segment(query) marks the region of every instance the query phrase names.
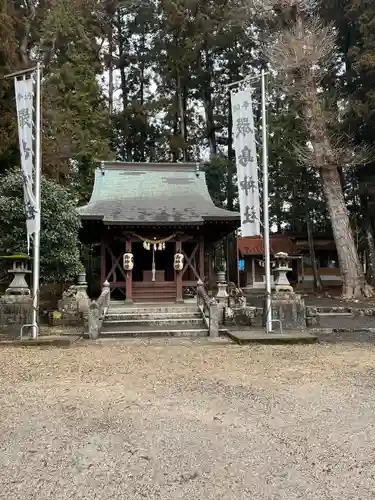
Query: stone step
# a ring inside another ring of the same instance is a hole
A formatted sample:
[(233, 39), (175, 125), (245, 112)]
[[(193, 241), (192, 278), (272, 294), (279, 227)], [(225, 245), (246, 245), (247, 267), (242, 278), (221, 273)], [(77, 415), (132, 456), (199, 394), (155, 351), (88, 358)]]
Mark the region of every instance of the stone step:
[(153, 303), (152, 305), (128, 306), (123, 305), (121, 306), (110, 306), (108, 310), (108, 315), (113, 314), (147, 314), (151, 315), (164, 313), (165, 314), (175, 314), (179, 315), (185, 313), (196, 313), (198, 310), (196, 304), (192, 305), (180, 306), (176, 305), (168, 305), (160, 304), (160, 306)]
[(133, 288), (133, 296), (138, 294), (138, 295), (142, 294), (147, 295), (151, 295), (155, 294), (160, 295), (164, 293), (168, 294), (172, 294), (176, 295), (176, 287), (166, 287), (156, 288), (150, 287), (152, 288)]
[(353, 315), (352, 313), (348, 312), (317, 312), (317, 316), (324, 317), (334, 317), (338, 316), (342, 317), (343, 316), (347, 316), (352, 317)]
[(169, 319), (149, 319), (145, 318), (135, 319), (118, 319), (120, 320), (105, 319), (102, 330), (103, 332), (109, 329), (120, 326), (120, 327), (127, 328), (131, 326), (143, 325), (152, 326), (165, 326), (167, 327), (171, 325), (181, 325), (188, 326), (186, 325), (204, 326), (204, 322), (202, 318), (178, 318), (174, 317)]
[(316, 307), (312, 306), (307, 306), (307, 308), (311, 308), (316, 309), (317, 313), (332, 313), (336, 314), (341, 313), (350, 313), (352, 312), (352, 308), (341, 306), (333, 306), (329, 307), (319, 306)]
[(172, 294), (174, 295), (153, 295), (155, 296), (149, 295), (145, 296), (141, 295), (133, 295), (133, 302), (136, 304), (141, 304), (148, 303), (152, 300), (154, 303), (161, 304), (165, 302), (170, 302), (174, 299), (176, 299), (176, 294)]
[[(104, 331), (100, 334), (100, 338), (130, 337), (143, 337), (141, 338), (150, 337), (204, 337), (208, 336), (208, 329), (206, 328), (189, 327), (189, 326), (170, 325), (169, 327), (164, 328), (149, 326), (143, 326), (124, 328), (120, 326), (118, 328)], [(83, 337), (89, 337), (86, 333)]]
[[(148, 303), (150, 299), (148, 298), (134, 298), (134, 303), (142, 305), (142, 304), (147, 303)], [(154, 303), (158, 304), (158, 303), (162, 304), (166, 302), (166, 299), (159, 297), (160, 298), (156, 297), (154, 299)], [(169, 300), (172, 298), (170, 297), (167, 299)]]
[(127, 312), (129, 311), (119, 312), (111, 312), (106, 315), (106, 321), (123, 320), (136, 320), (140, 319), (145, 320), (161, 320), (165, 319), (167, 320), (175, 318), (178, 319), (184, 319), (188, 320), (196, 318), (200, 318), (203, 316), (199, 311), (194, 310), (188, 311), (180, 312), (182, 311), (168, 312), (155, 312), (143, 311), (141, 312), (137, 311)]

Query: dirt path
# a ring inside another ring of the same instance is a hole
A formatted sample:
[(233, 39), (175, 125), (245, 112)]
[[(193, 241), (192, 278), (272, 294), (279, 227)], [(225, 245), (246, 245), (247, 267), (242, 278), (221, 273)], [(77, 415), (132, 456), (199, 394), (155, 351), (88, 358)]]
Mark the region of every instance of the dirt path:
[(0, 499), (75, 499), (248, 500), (373, 499), (375, 488), (375, 386), (374, 381), (375, 347), (369, 344), (359, 345), (257, 346), (251, 347), (187, 345), (141, 345), (134, 342), (89, 345), (67, 349), (28, 349), (4, 348), (0, 350), (1, 381), (0, 390)]

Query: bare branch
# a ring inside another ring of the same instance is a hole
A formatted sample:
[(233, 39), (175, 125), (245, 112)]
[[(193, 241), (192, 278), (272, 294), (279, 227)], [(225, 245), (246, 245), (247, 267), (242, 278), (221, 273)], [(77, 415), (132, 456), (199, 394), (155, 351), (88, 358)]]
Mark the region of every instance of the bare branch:
[(268, 40), (267, 45), (263, 48), (263, 52), (272, 67), (289, 88), (291, 79), (297, 81), (300, 76), (309, 74), (316, 81), (321, 79), (324, 74), (324, 68), (335, 59), (335, 49), (336, 35), (332, 25), (324, 26), (322, 22), (317, 18), (312, 18), (305, 22), (303, 26), (294, 26), (277, 35), (273, 40)]

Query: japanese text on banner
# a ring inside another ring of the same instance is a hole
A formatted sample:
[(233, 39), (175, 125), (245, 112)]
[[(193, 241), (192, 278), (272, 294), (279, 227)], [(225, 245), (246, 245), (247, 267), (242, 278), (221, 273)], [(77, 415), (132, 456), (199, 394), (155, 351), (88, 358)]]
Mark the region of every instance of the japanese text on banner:
[(231, 101), (233, 121), (233, 134), (236, 159), (240, 211), (241, 217), (241, 228), (243, 237), (260, 235), (260, 204), (257, 160), (254, 121), (251, 93), (250, 89), (244, 89), (246, 90), (232, 91), (231, 96)]
[(38, 209), (33, 191), (33, 168), (35, 155), (34, 152), (34, 139), (33, 135), (34, 129), (33, 117), (34, 83), (32, 78), (15, 79), (15, 91), (17, 114), (18, 126), (19, 144), (21, 159), (21, 171), (23, 183), (27, 232), (28, 250), (30, 246), (30, 237), (40, 230), (40, 213)]

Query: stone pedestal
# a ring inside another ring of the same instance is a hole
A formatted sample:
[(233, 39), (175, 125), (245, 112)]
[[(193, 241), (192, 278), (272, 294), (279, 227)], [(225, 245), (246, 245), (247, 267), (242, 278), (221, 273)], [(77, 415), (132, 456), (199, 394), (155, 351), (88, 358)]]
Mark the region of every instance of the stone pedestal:
[(228, 308), (225, 314), (225, 324), (231, 324), (237, 327), (243, 327), (247, 326), (249, 327), (254, 325), (256, 312), (256, 308), (254, 307), (243, 305), (245, 306), (235, 306)]
[[(273, 292), (271, 295), (272, 319), (276, 319), (281, 321), (283, 330), (306, 330), (305, 303), (301, 295), (290, 292)], [(266, 304), (264, 300), (263, 319), (263, 326), (265, 326), (266, 308)], [(279, 326), (277, 322), (274, 322), (272, 327), (275, 332), (279, 331)]]
[(227, 284), (224, 282), (220, 283), (217, 283), (218, 291), (217, 295), (215, 297), (217, 304), (218, 316), (220, 324), (222, 324), (224, 320), (225, 314), (225, 312), (228, 307), (228, 298), (229, 296), (227, 292)]
[(225, 324), (230, 324), (237, 327), (250, 326), (254, 325), (255, 318), (255, 314), (256, 308), (252, 306), (247, 306), (246, 302), (246, 298), (243, 294), (241, 289), (237, 288), (234, 284), (229, 284), (229, 306), (225, 312)]
[(32, 316), (32, 297), (29, 295), (17, 295), (5, 294), (0, 299), (0, 328), (11, 333), (16, 335), (20, 334), (20, 330), (23, 324), (31, 324)]
[(228, 300), (227, 284), (225, 282), (223, 283), (217, 283), (218, 291), (216, 298), (219, 302), (227, 302)]

